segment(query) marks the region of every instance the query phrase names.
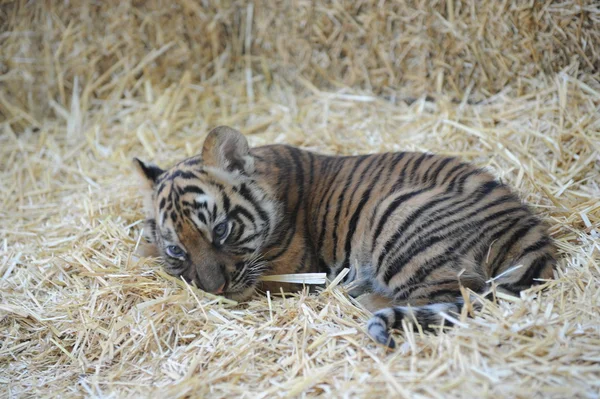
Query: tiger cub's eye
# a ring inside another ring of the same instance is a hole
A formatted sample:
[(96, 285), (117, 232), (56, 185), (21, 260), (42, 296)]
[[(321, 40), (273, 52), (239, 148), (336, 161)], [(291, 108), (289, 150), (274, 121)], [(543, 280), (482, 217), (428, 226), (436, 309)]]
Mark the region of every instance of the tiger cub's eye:
[(178, 246), (174, 245), (170, 245), (166, 247), (166, 251), (167, 255), (173, 258), (181, 258), (185, 256), (185, 252)]
[(215, 226), (215, 227), (213, 231), (214, 237), (219, 240), (221, 240), (225, 239), (228, 233), (228, 226), (226, 222), (222, 222)]

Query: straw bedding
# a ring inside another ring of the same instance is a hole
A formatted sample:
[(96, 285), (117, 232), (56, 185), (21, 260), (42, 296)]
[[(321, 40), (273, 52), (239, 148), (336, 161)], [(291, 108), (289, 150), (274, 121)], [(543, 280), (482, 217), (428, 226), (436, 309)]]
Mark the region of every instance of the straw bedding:
[[(0, 397), (268, 397), (323, 396), (346, 397), (598, 397), (600, 393), (600, 100), (600, 9), (595, 1), (530, 2), (488, 1), (311, 2), (231, 1), (219, 5), (183, 0), (175, 2), (2, 2), (0, 8), (0, 319)], [(238, 305), (205, 294), (163, 274), (156, 260), (136, 256), (142, 211), (130, 163), (133, 155), (165, 165), (197, 151), (209, 127), (228, 123), (248, 134), (251, 144), (288, 143), (327, 153), (349, 154), (389, 150), (423, 150), (461, 156), (489, 169), (513, 186), (549, 223), (562, 255), (556, 279), (517, 298), (499, 298), (456, 327), (437, 336), (415, 333), (395, 334), (401, 346), (392, 353), (374, 344), (363, 331), (368, 314), (349, 300), (342, 288), (332, 286), (320, 294), (264, 295)]]

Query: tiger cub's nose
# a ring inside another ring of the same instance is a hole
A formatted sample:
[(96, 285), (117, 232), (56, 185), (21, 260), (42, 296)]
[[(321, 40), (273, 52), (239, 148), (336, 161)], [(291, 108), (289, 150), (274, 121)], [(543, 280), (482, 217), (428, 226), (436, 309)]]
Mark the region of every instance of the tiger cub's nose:
[(212, 293), (216, 294), (222, 294), (224, 290), (225, 286), (225, 283), (221, 285), (217, 290)]

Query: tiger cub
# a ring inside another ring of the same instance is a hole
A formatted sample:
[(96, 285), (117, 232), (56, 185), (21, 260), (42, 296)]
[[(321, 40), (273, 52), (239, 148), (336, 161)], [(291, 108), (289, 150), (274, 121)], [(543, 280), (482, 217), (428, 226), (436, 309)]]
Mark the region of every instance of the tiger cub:
[(207, 135), (200, 154), (184, 160), (167, 170), (134, 159), (145, 193), (148, 238), (158, 255), (164, 258), (166, 273), (183, 277), (205, 291), (238, 300), (247, 299), (253, 294), (261, 276), (271, 274), (325, 272), (331, 280), (345, 268), (350, 269), (343, 282), (354, 287), (350, 293), (374, 313), (368, 324), (368, 332), (379, 343), (394, 346), (388, 330), (402, 327), (402, 320), (419, 323), (425, 328), (444, 322), (440, 312), (461, 312), (461, 286), (481, 293), (493, 277), (500, 288), (514, 294), (552, 276), (555, 263), (554, 246), (543, 224), (509, 189), (488, 173), (455, 158), (425, 153), (400, 152), (355, 156), (325, 156), (284, 145), (270, 145), (250, 149), (247, 140), (240, 132), (228, 127), (217, 127)]

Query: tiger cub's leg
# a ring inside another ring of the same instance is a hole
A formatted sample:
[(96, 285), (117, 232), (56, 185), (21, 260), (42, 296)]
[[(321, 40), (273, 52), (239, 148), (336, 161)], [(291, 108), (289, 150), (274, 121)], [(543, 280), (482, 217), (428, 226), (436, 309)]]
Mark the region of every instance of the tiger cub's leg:
[(394, 348), (396, 343), (391, 337), (388, 331), (390, 327), (399, 325), (401, 321), (410, 310), (408, 307), (398, 306), (392, 298), (376, 293), (371, 292), (362, 294), (356, 298), (361, 305), (369, 311), (373, 313), (372, 317), (369, 321), (367, 327), (369, 335), (379, 343)]
[(464, 301), (460, 298), (456, 298), (454, 303), (438, 303), (421, 306), (395, 306), (389, 307), (376, 311), (373, 316), (369, 321), (367, 326), (369, 335), (379, 343), (387, 346), (391, 348), (395, 348), (395, 342), (390, 336), (389, 332), (390, 328), (401, 329), (403, 320), (414, 325), (419, 324), (427, 331), (433, 331), (432, 326), (444, 324), (451, 327), (453, 323), (447, 320), (442, 314), (447, 314), (456, 317), (462, 312)]
[[(461, 276), (460, 280), (444, 280), (437, 279), (427, 280), (421, 283), (407, 285), (398, 291), (391, 303), (397, 303), (405, 301), (413, 306), (397, 306), (393, 305), (376, 311), (368, 323), (368, 333), (379, 343), (394, 348), (396, 343), (390, 338), (389, 329), (401, 329), (403, 320), (414, 325), (419, 323), (425, 331), (435, 331), (431, 327), (441, 325), (450, 326), (454, 325), (445, 315), (457, 318), (463, 310), (464, 302), (460, 290), (461, 286), (480, 293), (484, 292), (489, 286), (482, 276), (475, 273)], [(495, 270), (492, 269), (492, 278), (499, 289), (506, 293), (518, 295), (520, 291), (539, 283), (538, 279), (551, 279), (556, 265), (555, 248), (549, 244), (550, 240), (544, 234), (535, 241), (535, 236), (524, 239), (513, 252), (513, 257)], [(477, 307), (481, 306), (475, 298), (471, 298), (471, 303)], [(506, 256), (502, 252), (499, 256), (503, 261)]]
[(370, 309), (374, 313), (367, 326), (369, 334), (379, 343), (394, 348), (395, 344), (389, 333), (389, 329), (401, 329), (403, 321), (413, 326), (420, 325), (423, 330), (433, 332), (436, 326), (452, 326), (453, 324), (445, 315), (458, 319), (461, 313), (464, 303), (461, 293), (461, 287), (468, 288), (476, 292), (482, 291), (486, 283), (473, 274), (470, 278), (435, 280), (409, 286), (410, 294), (405, 294), (406, 291), (400, 290), (394, 299), (387, 299), (388, 306), (384, 306), (385, 302), (379, 298), (376, 302), (368, 297), (369, 304), (376, 304)]

